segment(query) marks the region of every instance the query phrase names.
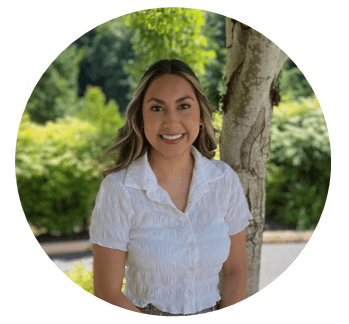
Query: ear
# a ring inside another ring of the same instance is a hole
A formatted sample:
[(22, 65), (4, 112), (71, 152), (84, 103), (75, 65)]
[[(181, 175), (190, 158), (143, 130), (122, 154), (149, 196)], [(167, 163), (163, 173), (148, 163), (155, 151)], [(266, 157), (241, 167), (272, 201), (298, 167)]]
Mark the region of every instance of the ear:
[(199, 125), (204, 125), (203, 112), (200, 106), (200, 120)]

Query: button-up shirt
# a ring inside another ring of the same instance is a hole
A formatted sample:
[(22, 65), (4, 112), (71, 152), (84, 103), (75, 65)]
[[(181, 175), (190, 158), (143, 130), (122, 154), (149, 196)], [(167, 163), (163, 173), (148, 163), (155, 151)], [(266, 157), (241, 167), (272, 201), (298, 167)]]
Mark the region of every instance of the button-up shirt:
[(218, 287), (219, 273), (229, 254), (230, 248), (230, 236), (240, 232), (249, 225), (249, 220), (253, 218), (249, 210), (242, 186), (237, 175), (228, 164), (219, 160), (207, 159), (192, 145), (190, 149), (195, 161), (187, 205), (184, 212), (177, 209), (167, 192), (157, 183), (157, 179), (149, 164), (147, 152), (126, 168), (108, 175), (102, 181), (93, 212), (90, 230), (90, 243), (127, 252), (125, 275), (126, 282), (124, 294), (135, 306), (144, 307), (150, 303), (162, 311), (174, 314), (192, 314), (214, 305), (221, 299)]

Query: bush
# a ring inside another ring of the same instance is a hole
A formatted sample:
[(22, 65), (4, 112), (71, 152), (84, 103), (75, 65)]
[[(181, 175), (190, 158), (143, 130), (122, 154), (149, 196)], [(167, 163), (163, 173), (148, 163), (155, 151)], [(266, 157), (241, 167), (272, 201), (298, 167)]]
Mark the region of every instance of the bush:
[(73, 263), (73, 271), (68, 271), (64, 273), (71, 279), (71, 280), (82, 288), (86, 291), (92, 294), (93, 294), (93, 272), (92, 270), (86, 271), (84, 265), (83, 261), (77, 261)]
[(307, 80), (299, 69), (298, 67), (293, 67), (289, 69), (282, 69), (279, 80), (280, 88), (283, 97), (287, 98), (289, 100), (293, 101), (297, 101), (301, 98), (310, 98), (314, 96), (313, 90)]
[(330, 177), (330, 146), (327, 129), (324, 117), (315, 99), (297, 103), (281, 105), (274, 110), (271, 126), (271, 137), (268, 166), (267, 165), (266, 198), (266, 215), (284, 223), (296, 226), (298, 230), (314, 229), (319, 221), (326, 200)]
[[(93, 271), (91, 270), (86, 270), (85, 272), (85, 269), (83, 261), (77, 261), (73, 263), (73, 271), (68, 271), (64, 273), (71, 279), (71, 280), (82, 288), (86, 291), (92, 294), (93, 294)], [(125, 288), (125, 278), (124, 278), (122, 287), (121, 291), (124, 292)]]
[(86, 222), (88, 211), (93, 208), (93, 199), (98, 191), (104, 168), (103, 164), (99, 162), (102, 152), (95, 139), (97, 131), (96, 127), (90, 124), (71, 117), (67, 117), (57, 120), (57, 123), (48, 122), (45, 126), (36, 124), (29, 121), (28, 116), (24, 114), (18, 133), (15, 160), (18, 191), (23, 209), (28, 221), (35, 226), (46, 228), (53, 236), (62, 234), (69, 235), (87, 229)]
[(118, 130), (124, 125), (125, 121), (121, 116), (119, 112), (119, 108), (114, 99), (109, 100), (106, 104), (106, 97), (101, 88), (97, 87), (87, 86), (84, 96), (80, 101), (75, 116), (79, 119), (88, 122), (96, 127), (96, 135), (99, 144), (103, 149), (115, 143), (115, 140)]
[(85, 52), (81, 49), (80, 50), (73, 44), (64, 50), (52, 63), (44, 73), (35, 87), (29, 99), (25, 109), (27, 113), (29, 113), (31, 120), (41, 124), (43, 124), (49, 120), (54, 122), (57, 118), (66, 116), (67, 111), (67, 107), (75, 107), (77, 100), (77, 93), (78, 89), (77, 84), (79, 69), (79, 64)]
[(123, 126), (124, 120), (120, 115), (115, 101), (110, 100), (107, 105), (104, 93), (97, 87), (88, 87), (83, 98), (79, 101), (79, 105), (69, 112), (75, 115), (57, 119), (56, 123), (51, 122), (41, 125), (31, 122), (27, 113), (23, 114), (17, 138), (16, 155), (16, 171), (18, 191), (24, 212), (32, 227), (44, 229), (52, 235), (68, 235), (88, 229), (88, 215), (94, 206), (94, 199), (98, 191), (102, 177), (102, 171), (111, 167), (113, 163), (111, 155), (107, 157), (103, 156), (103, 150), (114, 142), (118, 129)]

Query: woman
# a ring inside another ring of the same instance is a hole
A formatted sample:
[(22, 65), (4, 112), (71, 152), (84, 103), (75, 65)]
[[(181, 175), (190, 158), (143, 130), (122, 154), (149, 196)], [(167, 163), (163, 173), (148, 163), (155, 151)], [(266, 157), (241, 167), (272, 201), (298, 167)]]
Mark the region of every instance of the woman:
[[(252, 218), (238, 176), (225, 162), (213, 159), (216, 145), (211, 118), (213, 109), (193, 71), (183, 62), (176, 60), (162, 60), (150, 67), (141, 80), (126, 111), (126, 123), (118, 134), (117, 143), (107, 150), (119, 150), (115, 168), (105, 172), (93, 211), (90, 232), (90, 241), (93, 245), (94, 269), (94, 295), (108, 302), (132, 311), (164, 316), (174, 316), (200, 314), (227, 307), (244, 299), (247, 287), (247, 265), (245, 229)], [(217, 287), (221, 268), (224, 278), (224, 283), (221, 297)], [(126, 280), (125, 291), (121, 292), (124, 275)]]

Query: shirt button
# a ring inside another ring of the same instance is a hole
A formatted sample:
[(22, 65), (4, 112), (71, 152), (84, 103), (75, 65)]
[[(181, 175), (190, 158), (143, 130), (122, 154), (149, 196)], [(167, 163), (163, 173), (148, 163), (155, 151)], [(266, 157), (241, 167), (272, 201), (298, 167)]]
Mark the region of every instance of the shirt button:
[(192, 291), (190, 289), (188, 292), (188, 295), (192, 295)]
[(193, 248), (194, 247), (194, 243), (192, 242), (190, 242), (189, 245), (190, 248)]
[(194, 267), (190, 266), (192, 267), (189, 267), (190, 272), (191, 271), (194, 271)]
[(185, 226), (189, 226), (189, 222), (187, 221), (185, 221), (184, 224)]

